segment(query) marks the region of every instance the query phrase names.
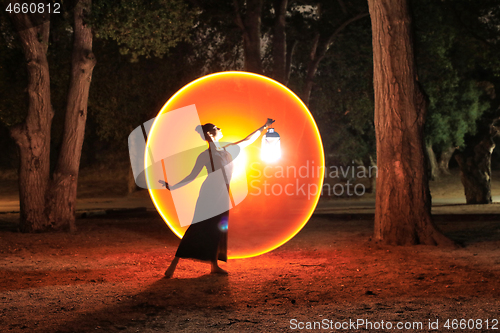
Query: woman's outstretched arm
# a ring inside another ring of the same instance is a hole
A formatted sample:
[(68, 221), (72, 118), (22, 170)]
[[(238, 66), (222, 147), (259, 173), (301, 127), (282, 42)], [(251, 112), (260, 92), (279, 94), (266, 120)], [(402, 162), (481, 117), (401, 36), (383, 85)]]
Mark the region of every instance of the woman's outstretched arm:
[(189, 175), (188, 175), (183, 179), (181, 181), (174, 185), (170, 185), (162, 180), (158, 181), (169, 190), (174, 190), (188, 184), (194, 180), (199, 174), (202, 170), (205, 165), (206, 165), (204, 155), (206, 153), (203, 153), (198, 156), (195, 165)]
[(225, 147), (233, 145), (238, 145), (240, 149), (244, 148), (256, 141), (261, 134), (261, 132), (269, 127), (269, 126), (275, 121), (269, 118), (268, 118), (265, 124), (261, 127), (249, 134), (248, 136), (241, 140), (227, 145)]

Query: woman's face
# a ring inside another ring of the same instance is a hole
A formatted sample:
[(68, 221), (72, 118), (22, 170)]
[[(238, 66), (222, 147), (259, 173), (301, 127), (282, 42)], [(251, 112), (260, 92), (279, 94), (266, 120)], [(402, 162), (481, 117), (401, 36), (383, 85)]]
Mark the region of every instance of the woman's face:
[(213, 131), (215, 131), (215, 135), (211, 135), (211, 137), (212, 137), (214, 141), (219, 141), (223, 136), (221, 129), (222, 128), (220, 128), (216, 126), (214, 126)]

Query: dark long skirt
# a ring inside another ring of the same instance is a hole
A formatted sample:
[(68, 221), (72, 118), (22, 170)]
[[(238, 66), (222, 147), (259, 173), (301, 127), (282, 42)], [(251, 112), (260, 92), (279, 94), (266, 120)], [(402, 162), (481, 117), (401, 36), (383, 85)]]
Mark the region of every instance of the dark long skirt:
[(195, 223), (189, 226), (180, 243), (176, 253), (176, 257), (196, 259), (206, 261), (213, 261), (217, 258), (218, 260), (227, 261), (227, 225), (229, 212), (224, 213), (203, 221)]

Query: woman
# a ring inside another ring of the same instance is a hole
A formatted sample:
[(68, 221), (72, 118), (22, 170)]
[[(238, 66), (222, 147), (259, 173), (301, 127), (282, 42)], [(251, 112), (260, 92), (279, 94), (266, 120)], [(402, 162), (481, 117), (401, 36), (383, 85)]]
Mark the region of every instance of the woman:
[[(229, 203), (230, 193), (229, 188), (232, 172), (232, 163), (233, 158), (227, 150), (235, 150), (242, 149), (254, 142), (260, 135), (262, 130), (267, 129), (275, 120), (268, 119), (265, 125), (253, 132), (244, 139), (221, 147), (219, 141), (223, 136), (221, 129), (210, 123), (201, 126), (202, 136), (209, 145), (209, 149), (200, 154), (191, 173), (177, 184), (171, 185), (161, 181), (170, 191), (183, 186), (195, 179), (205, 166), (207, 170), (207, 178), (201, 187), (195, 210), (193, 222), (186, 231), (178, 247), (175, 257), (164, 274), (166, 278), (172, 277), (180, 258), (191, 258), (211, 262), (211, 274), (227, 274), (227, 272), (218, 266), (218, 260), (227, 261), (227, 224), (230, 207)], [(202, 218), (204, 214), (214, 208), (221, 213), (207, 219)], [(213, 171), (222, 170), (223, 180)]]

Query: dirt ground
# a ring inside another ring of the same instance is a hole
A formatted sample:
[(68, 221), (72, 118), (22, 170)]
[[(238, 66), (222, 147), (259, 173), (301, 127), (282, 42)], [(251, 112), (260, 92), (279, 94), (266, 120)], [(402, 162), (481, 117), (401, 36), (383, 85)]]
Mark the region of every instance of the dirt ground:
[[(270, 253), (255, 258), (232, 260), (221, 266), (229, 271), (229, 276), (210, 275), (208, 264), (189, 260), (181, 261), (173, 279), (164, 279), (163, 274), (180, 241), (168, 229), (156, 212), (127, 212), (77, 219), (77, 233), (21, 234), (16, 231), (17, 213), (0, 213), (0, 332), (246, 332), (307, 331), (316, 324), (317, 331), (375, 331), (379, 332), (392, 331), (418, 332), (439, 331), (489, 332), (500, 328), (500, 214), (482, 214), (478, 207), (474, 215), (439, 215), (435, 217), (437, 224), (447, 235), (461, 244), (460, 248), (440, 248), (428, 246), (392, 247), (379, 244), (372, 240), (373, 216), (368, 214), (330, 215), (314, 215), (302, 231), (288, 243)], [(446, 187), (457, 182), (449, 180), (439, 187), (446, 194)]]

